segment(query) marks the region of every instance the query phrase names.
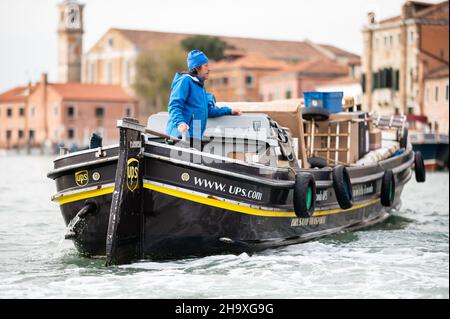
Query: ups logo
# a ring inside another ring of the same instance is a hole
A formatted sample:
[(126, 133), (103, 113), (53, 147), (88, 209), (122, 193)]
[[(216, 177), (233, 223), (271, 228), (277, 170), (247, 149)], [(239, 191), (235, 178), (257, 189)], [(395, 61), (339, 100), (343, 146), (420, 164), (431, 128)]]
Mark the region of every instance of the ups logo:
[(87, 185), (89, 181), (89, 177), (88, 172), (87, 170), (83, 170), (75, 173), (75, 181), (78, 186), (83, 186)]
[(134, 158), (130, 158), (127, 162), (127, 185), (128, 189), (132, 192), (138, 187), (138, 182), (139, 166), (139, 162), (138, 160)]

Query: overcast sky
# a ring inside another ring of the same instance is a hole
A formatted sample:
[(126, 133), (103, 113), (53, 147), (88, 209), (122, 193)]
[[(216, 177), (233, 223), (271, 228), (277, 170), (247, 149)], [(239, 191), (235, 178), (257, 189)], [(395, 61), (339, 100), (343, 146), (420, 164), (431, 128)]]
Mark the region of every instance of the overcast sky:
[[(78, 2), (85, 3), (84, 22), (84, 51), (89, 50), (100, 37), (111, 27), (187, 33), (193, 33), (287, 40), (302, 40), (307, 39), (320, 43), (331, 44), (357, 54), (362, 53), (362, 38), (361, 29), (365, 22), (367, 12), (375, 11), (377, 19), (398, 15), (404, 0), (240, 0), (157, 0), (87, 0)], [(63, 0), (0, 0), (0, 93), (15, 86), (38, 81), (41, 72), (48, 72), (50, 81), (56, 81), (57, 53), (57, 4)], [(429, 0), (428, 2), (435, 3), (440, 1)]]

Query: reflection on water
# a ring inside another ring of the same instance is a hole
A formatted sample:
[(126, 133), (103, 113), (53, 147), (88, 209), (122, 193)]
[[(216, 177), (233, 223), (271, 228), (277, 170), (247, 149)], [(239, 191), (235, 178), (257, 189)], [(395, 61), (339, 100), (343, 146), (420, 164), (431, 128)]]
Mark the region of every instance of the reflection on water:
[(117, 267), (104, 267), (105, 259), (92, 259), (80, 257), (70, 240), (62, 240), (66, 229), (58, 208), (49, 198), (56, 191), (53, 182), (46, 179), (45, 174), (51, 167), (51, 157), (0, 157), (0, 272), (0, 298), (300, 298), (449, 298), (449, 288), (448, 173), (437, 173), (428, 175), (426, 184), (417, 184), (413, 179), (406, 187), (402, 196), (403, 206), (400, 211), (383, 223), (364, 230), (340, 233), (311, 242), (266, 251), (252, 255), (223, 255), (167, 261), (144, 261)]

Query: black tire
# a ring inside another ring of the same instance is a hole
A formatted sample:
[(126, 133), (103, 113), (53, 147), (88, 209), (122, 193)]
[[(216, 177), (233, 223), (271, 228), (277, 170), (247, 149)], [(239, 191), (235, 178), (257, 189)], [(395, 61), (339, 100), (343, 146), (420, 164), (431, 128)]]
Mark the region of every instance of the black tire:
[(352, 200), (353, 198), (351, 181), (347, 170), (343, 165), (339, 165), (334, 167), (332, 171), (333, 185), (337, 200), (339, 204), (342, 209), (350, 209), (353, 205)]
[(311, 168), (323, 168), (328, 166), (328, 164), (326, 160), (322, 158), (318, 157), (311, 157), (307, 159), (308, 163), (310, 164)]
[(421, 183), (425, 182), (426, 178), (426, 174), (424, 162), (423, 157), (420, 151), (416, 151), (415, 154), (415, 177), (417, 182)]
[(393, 172), (389, 169), (390, 170), (386, 170), (384, 174), (382, 179), (381, 190), (381, 204), (386, 207), (391, 207), (394, 202), (395, 198), (395, 180)]
[(400, 148), (405, 148), (406, 150), (408, 139), (408, 129), (404, 128), (402, 136), (399, 142), (400, 144)]
[(315, 180), (312, 174), (306, 173), (297, 173), (295, 177), (294, 192), (293, 200), (294, 210), (297, 217), (303, 218), (307, 218), (311, 217), (313, 213), (315, 208), (316, 194), (316, 187)]
[(311, 121), (313, 119), (316, 121), (324, 121), (329, 119), (330, 113), (325, 109), (318, 107), (311, 107), (309, 108), (303, 108), (302, 111), (302, 117), (307, 120)]

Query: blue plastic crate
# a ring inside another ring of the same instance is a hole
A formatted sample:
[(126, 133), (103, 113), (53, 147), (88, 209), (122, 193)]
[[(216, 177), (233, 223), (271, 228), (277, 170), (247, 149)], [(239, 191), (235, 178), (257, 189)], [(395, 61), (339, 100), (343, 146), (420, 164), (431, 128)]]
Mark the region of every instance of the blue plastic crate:
[(315, 107), (319, 107), (323, 108), (327, 110), (331, 113), (337, 113), (342, 112), (342, 104), (343, 92), (304, 92), (304, 99), (306, 108)]

